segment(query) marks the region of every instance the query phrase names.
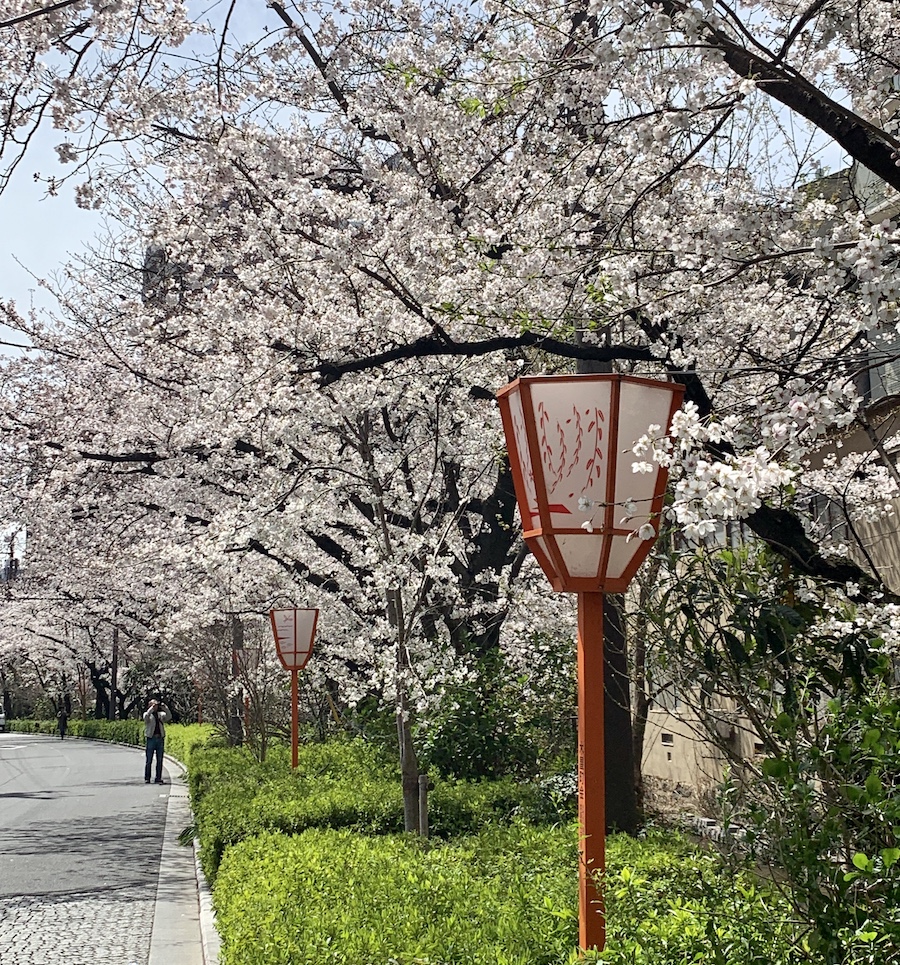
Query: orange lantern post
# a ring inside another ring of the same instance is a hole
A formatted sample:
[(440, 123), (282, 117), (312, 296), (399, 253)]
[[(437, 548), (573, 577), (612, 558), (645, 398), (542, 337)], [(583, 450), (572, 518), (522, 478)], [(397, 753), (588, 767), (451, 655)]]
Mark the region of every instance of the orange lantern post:
[(292, 768), (296, 769), (298, 762), (298, 673), (307, 663), (312, 652), (319, 610), (310, 608), (284, 608), (270, 610), (270, 618), (278, 657), (284, 668), (291, 672), (291, 725), (292, 747)]
[(633, 445), (654, 426), (667, 431), (683, 397), (684, 386), (632, 376), (594, 375), (522, 377), (497, 392), (524, 537), (555, 591), (578, 593), (578, 749), (580, 925), (579, 947), (602, 950), (605, 943), (605, 917), (602, 891), (596, 879), (605, 870), (605, 778), (603, 650), (603, 595), (623, 592), (650, 550), (658, 531), (668, 471), (656, 465), (650, 473), (634, 473)]

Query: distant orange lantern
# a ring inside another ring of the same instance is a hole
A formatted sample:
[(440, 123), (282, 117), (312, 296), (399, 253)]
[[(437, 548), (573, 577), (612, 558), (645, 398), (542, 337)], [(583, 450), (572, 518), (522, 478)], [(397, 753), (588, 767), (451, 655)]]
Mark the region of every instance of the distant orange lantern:
[(298, 703), (299, 699), (298, 686), (298, 673), (306, 664), (312, 652), (319, 611), (314, 608), (281, 608), (270, 610), (270, 617), (278, 658), (285, 669), (291, 672), (291, 705), (292, 769), (298, 766)]
[(594, 879), (605, 867), (605, 781), (603, 655), (603, 594), (624, 592), (657, 536), (667, 478), (667, 469), (654, 464), (649, 472), (634, 472), (634, 445), (654, 425), (667, 432), (684, 395), (683, 385), (615, 374), (522, 377), (497, 392), (525, 540), (555, 591), (578, 593), (578, 768), (580, 839), (580, 947), (603, 949), (605, 942), (604, 898)]

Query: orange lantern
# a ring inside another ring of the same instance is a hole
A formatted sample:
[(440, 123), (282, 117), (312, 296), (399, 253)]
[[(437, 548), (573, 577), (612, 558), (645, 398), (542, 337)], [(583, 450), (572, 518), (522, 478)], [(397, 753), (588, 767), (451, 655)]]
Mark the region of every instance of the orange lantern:
[(278, 657), (283, 667), (291, 673), (291, 724), (292, 768), (296, 769), (298, 762), (298, 704), (299, 700), (298, 681), (298, 673), (306, 664), (312, 652), (319, 611), (314, 608), (281, 608), (270, 610), (270, 618)]
[(603, 949), (605, 942), (604, 900), (595, 878), (605, 869), (605, 781), (603, 657), (603, 594), (624, 592), (657, 536), (668, 471), (654, 464), (649, 472), (634, 472), (634, 446), (648, 431), (667, 432), (684, 395), (683, 385), (615, 374), (521, 377), (497, 392), (525, 540), (555, 590), (578, 593), (578, 775), (580, 834), (580, 947)]
[(621, 375), (580, 375), (572, 376), (537, 376), (518, 379), (499, 391), (498, 395), (525, 539), (555, 590), (571, 592), (624, 592), (654, 541), (637, 536), (648, 524), (656, 537), (667, 477), (666, 469), (656, 465), (651, 473), (634, 473), (632, 448), (652, 424), (667, 430), (683, 396), (684, 386)]

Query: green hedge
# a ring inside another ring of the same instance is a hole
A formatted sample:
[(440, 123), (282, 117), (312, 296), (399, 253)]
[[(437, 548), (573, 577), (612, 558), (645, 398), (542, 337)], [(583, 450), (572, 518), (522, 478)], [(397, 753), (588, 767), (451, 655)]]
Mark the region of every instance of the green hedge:
[[(68, 722), (67, 735), (73, 737), (90, 738), (138, 746), (143, 746), (145, 741), (144, 724), (142, 720), (107, 721), (92, 719), (85, 720), (70, 718)], [(210, 725), (187, 725), (169, 724), (166, 728), (166, 752), (187, 766), (195, 750), (212, 744), (216, 741), (214, 728)], [(20, 719), (8, 722), (10, 730), (16, 732), (58, 735), (57, 720), (40, 720)]]
[(522, 839), (539, 834), (535, 828), (499, 832), (495, 829), (476, 838), (427, 848), (410, 836), (364, 836), (347, 831), (311, 830), (297, 836), (267, 833), (241, 843), (225, 855), (215, 892), (223, 965), (371, 965), (451, 962), (470, 965), (526, 965), (559, 962), (577, 943), (577, 882), (573, 875), (575, 838), (568, 829), (542, 830), (539, 848)]
[[(373, 834), (390, 834), (403, 832), (403, 800), (396, 764), (382, 751), (358, 739), (300, 746), (297, 771), (291, 772), (289, 749), (275, 748), (263, 764), (246, 753), (232, 749), (204, 749), (192, 757), (189, 775), (192, 802), (201, 842), (201, 859), (206, 873), (213, 881), (226, 848), (244, 839), (267, 831), (295, 834), (314, 828), (346, 829)], [(429, 796), (429, 824), (433, 836), (446, 838), (517, 817), (534, 819), (541, 814), (535, 787), (504, 779), (495, 782), (438, 781)]]
[[(214, 898), (223, 945), (222, 965), (561, 965), (578, 961), (576, 825), (539, 828), (519, 822), (428, 846), (409, 836), (365, 836), (345, 831), (311, 830), (296, 836), (267, 833), (246, 840), (227, 851), (220, 869)], [(788, 906), (745, 873), (732, 874), (721, 869), (714, 858), (679, 840), (660, 836), (641, 842), (617, 835), (609, 840), (607, 889), (608, 941), (604, 954), (589, 953), (581, 960), (626, 965), (791, 965), (798, 960)]]
[[(142, 720), (107, 721), (92, 719), (85, 720), (69, 718), (67, 732), (69, 736), (90, 738), (141, 746), (144, 742), (144, 726)], [(20, 732), (58, 735), (57, 720), (14, 720), (9, 722), (10, 730)]]

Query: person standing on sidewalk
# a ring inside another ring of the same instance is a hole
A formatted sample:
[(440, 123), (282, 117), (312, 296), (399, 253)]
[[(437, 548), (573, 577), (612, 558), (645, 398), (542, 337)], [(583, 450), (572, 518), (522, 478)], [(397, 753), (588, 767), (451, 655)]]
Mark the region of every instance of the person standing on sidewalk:
[(57, 715), (59, 735), (61, 739), (64, 739), (67, 731), (68, 715), (63, 707)]
[(163, 758), (165, 742), (165, 729), (164, 725), (169, 719), (169, 714), (166, 708), (156, 699), (151, 699), (147, 709), (143, 715), (145, 726), (146, 750), (145, 783), (151, 783), (151, 769), (154, 753), (156, 756), (155, 783), (164, 784), (162, 777)]

